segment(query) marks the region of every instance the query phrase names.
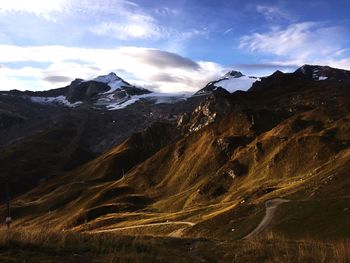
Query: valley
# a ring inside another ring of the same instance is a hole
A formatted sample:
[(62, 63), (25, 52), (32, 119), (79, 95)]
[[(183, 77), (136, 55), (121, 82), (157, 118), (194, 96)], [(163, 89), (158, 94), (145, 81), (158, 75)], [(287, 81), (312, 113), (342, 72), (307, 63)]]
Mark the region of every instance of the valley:
[[(48, 251), (54, 251), (55, 259), (51, 262), (119, 262), (116, 260), (155, 262), (292, 262), (297, 255), (303, 262), (345, 262), (349, 259), (350, 213), (350, 72), (324, 66), (305, 65), (292, 73), (276, 72), (266, 78), (253, 78), (234, 71), (211, 83), (192, 96), (150, 96), (151, 92), (134, 87), (115, 75), (108, 74), (108, 81), (100, 77), (90, 82), (76, 81), (69, 86), (46, 94), (38, 93), (0, 92), (0, 122), (1, 130), (0, 179), (9, 185), (11, 193), (11, 215), (13, 222), (9, 233), (3, 228), (0, 233), (0, 260), (5, 258), (28, 257), (33, 260), (50, 258)], [(55, 99), (40, 100), (31, 98), (64, 96), (71, 103), (81, 102), (72, 107)], [(7, 213), (4, 194), (0, 211), (1, 218)], [(231, 92), (235, 85), (249, 85), (242, 91)], [(105, 94), (113, 95), (107, 103)], [(29, 254), (32, 247), (37, 252)], [(82, 245), (72, 245), (76, 241)]]

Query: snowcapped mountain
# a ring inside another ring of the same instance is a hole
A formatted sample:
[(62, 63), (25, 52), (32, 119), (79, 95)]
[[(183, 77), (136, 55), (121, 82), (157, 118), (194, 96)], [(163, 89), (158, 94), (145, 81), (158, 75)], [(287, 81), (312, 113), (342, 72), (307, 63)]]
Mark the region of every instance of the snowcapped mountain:
[(66, 87), (54, 90), (39, 92), (24, 92), (25, 96), (33, 102), (42, 104), (51, 105), (71, 107), (90, 107), (96, 109), (118, 110), (126, 107), (138, 101), (142, 101), (155, 104), (164, 103), (174, 103), (186, 99), (188, 96), (184, 94), (177, 94), (155, 93), (143, 88), (137, 87), (130, 84), (112, 72), (107, 75), (99, 76), (91, 80), (75, 79), (71, 84)]
[(318, 81), (331, 80), (340, 82), (345, 81), (350, 81), (350, 72), (346, 70), (338, 69), (327, 66), (311, 65), (303, 65), (303, 66), (297, 69), (294, 73), (294, 74), (304, 76), (305, 78), (312, 79)]
[[(26, 92), (14, 91), (1, 92), (1, 95), (8, 95), (25, 98), (35, 103), (46, 105), (59, 106), (74, 108), (79, 107), (104, 110), (117, 110), (125, 108), (135, 103), (160, 104), (171, 104), (188, 99), (190, 96), (187, 94), (170, 94), (153, 92), (143, 88), (132, 85), (112, 72), (107, 75), (99, 76), (90, 80), (76, 79), (67, 86), (62, 88), (39, 92), (24, 91)], [(217, 80), (210, 82), (191, 97), (207, 96), (213, 94), (229, 94), (238, 90), (253, 90), (260, 89), (260, 85), (266, 87), (265, 78), (259, 78), (245, 75), (238, 71), (230, 71)], [(274, 82), (270, 85), (275, 86), (275, 82), (279, 80), (281, 76), (291, 78), (291, 81), (295, 79), (307, 81), (333, 81), (337, 82), (350, 83), (350, 72), (345, 70), (332, 68), (327, 66), (308, 65), (304, 65), (292, 73), (284, 73), (277, 71), (268, 78), (268, 82)], [(261, 83), (264, 79), (264, 85)]]
[(245, 76), (245, 75), (238, 71), (231, 71), (227, 73), (223, 76), (223, 77), (215, 81), (213, 81), (209, 83), (202, 89), (195, 93), (194, 96), (198, 96), (207, 95), (214, 93), (227, 93), (227, 92), (231, 93), (237, 90), (248, 90), (252, 85), (255, 81), (259, 80), (258, 78), (249, 76)]
[[(238, 71), (230, 71), (217, 80), (210, 82), (203, 88), (194, 94), (194, 96), (204, 96), (212, 94), (220, 94), (231, 93), (238, 90), (248, 91), (249, 90), (256, 90), (263, 86), (266, 87), (266, 82), (272, 82), (270, 86), (277, 87), (276, 82), (281, 78), (290, 78), (290, 81), (308, 81), (317, 82), (322, 81), (335, 82), (350, 83), (350, 71), (334, 68), (328, 66), (310, 65), (305, 64), (292, 73), (284, 73), (280, 71), (277, 71), (268, 77), (256, 78), (258, 77), (247, 76)], [(262, 84), (262, 80), (265, 82)]]
[(260, 81), (254, 83), (252, 87), (249, 90), (249, 92), (254, 92), (258, 91), (263, 92), (274, 90), (277, 92), (282, 89), (285, 92), (293, 90), (297, 92), (299, 89), (303, 89), (307, 87), (330, 87), (341, 84), (346, 85), (350, 84), (350, 71), (334, 68), (328, 66), (310, 65), (303, 65), (295, 71), (291, 73), (284, 73), (278, 70), (271, 75), (266, 77), (262, 77)]
[(131, 85), (116, 75), (116, 74), (112, 72), (107, 75), (99, 76), (91, 80), (95, 82), (103, 83), (109, 86), (110, 88), (109, 90), (103, 93), (104, 94), (110, 94), (115, 92), (118, 90), (123, 90), (124, 87), (132, 87)]
[(119, 77), (113, 72), (112, 72), (107, 75), (99, 76), (93, 79), (93, 81), (100, 82), (104, 83), (108, 85), (114, 90), (118, 89), (119, 87), (120, 89), (123, 84), (127, 85), (131, 85), (129, 84)]

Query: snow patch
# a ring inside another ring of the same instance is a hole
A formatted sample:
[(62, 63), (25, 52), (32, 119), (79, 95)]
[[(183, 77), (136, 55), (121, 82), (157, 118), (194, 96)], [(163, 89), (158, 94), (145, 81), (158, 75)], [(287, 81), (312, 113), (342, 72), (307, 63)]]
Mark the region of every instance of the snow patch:
[(119, 81), (114, 81), (107, 83), (106, 83), (111, 89), (101, 94), (109, 94), (114, 92), (119, 89), (121, 89), (123, 84), (125, 85), (122, 80), (117, 80)]
[(41, 104), (55, 104), (62, 105), (73, 108), (78, 106), (82, 104), (84, 102), (79, 101), (74, 103), (70, 103), (66, 98), (65, 96), (61, 95), (62, 96), (54, 97), (30, 97), (30, 100), (33, 102)]
[(320, 81), (326, 80), (329, 78), (325, 76), (319, 76), (318, 79)]
[(117, 110), (125, 108), (130, 105), (133, 104), (141, 98), (135, 98), (138, 96), (135, 96), (135, 97), (128, 100), (125, 100), (122, 102), (113, 103), (106, 106), (107, 109), (110, 110)]
[(186, 100), (190, 95), (186, 94), (178, 94), (158, 93), (148, 93), (150, 94), (136, 95), (125, 99), (125, 100), (114, 103), (112, 103), (108, 105), (105, 107), (109, 110), (117, 110), (125, 108), (130, 105), (133, 104), (142, 99), (150, 100), (154, 102), (156, 104), (166, 103), (168, 104), (175, 103), (182, 100)]
[(100, 82), (107, 84), (113, 82), (121, 80), (116, 74), (112, 72), (107, 75), (99, 76), (93, 79), (93, 81)]
[(106, 75), (100, 76), (93, 79), (93, 81), (99, 82), (102, 83), (107, 84), (111, 89), (106, 92), (102, 93), (103, 94), (109, 94), (114, 92), (119, 89), (121, 89), (121, 87), (126, 85), (126, 83), (114, 73), (113, 72)]
[(221, 87), (225, 89), (231, 93), (238, 90), (243, 90), (245, 91), (252, 87), (253, 83), (256, 81), (258, 81), (258, 79), (253, 78), (245, 76), (241, 76), (243, 77), (236, 78), (232, 78), (224, 79), (220, 81), (215, 83), (214, 86), (219, 87)]

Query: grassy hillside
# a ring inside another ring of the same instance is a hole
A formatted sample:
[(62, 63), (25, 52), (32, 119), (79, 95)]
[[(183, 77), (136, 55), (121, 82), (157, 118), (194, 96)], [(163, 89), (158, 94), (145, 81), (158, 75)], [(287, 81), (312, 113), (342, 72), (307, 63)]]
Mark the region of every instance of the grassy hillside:
[(214, 240), (196, 239), (183, 239), (164, 237), (140, 237), (109, 235), (87, 235), (67, 232), (63, 233), (52, 232), (30, 232), (22, 233), (13, 231), (8, 233), (0, 230), (0, 261), (5, 262), (107, 262), (227, 262), (299, 262), (317, 262), (346, 263), (350, 257), (349, 251), (350, 245), (349, 240), (341, 240), (331, 243), (310, 240), (292, 241), (279, 237), (268, 236), (258, 240), (235, 242), (219, 242)]
[[(88, 251), (95, 237), (106, 246), (103, 236), (113, 236), (117, 243), (130, 244), (131, 250), (120, 253), (105, 251), (104, 255), (132, 257), (131, 261), (140, 260), (133, 254), (146, 239), (145, 252), (150, 258), (143, 261), (159, 260), (163, 262), (167, 253), (179, 253), (179, 257), (174, 256), (174, 262), (204, 257), (209, 262), (219, 258), (231, 262), (237, 258), (243, 262), (251, 261), (268, 262), (290, 262), (298, 256), (300, 261), (331, 262), (334, 258), (344, 263), (350, 257), (347, 253), (350, 224), (350, 189), (350, 90), (342, 85), (328, 86), (320, 82), (302, 81), (287, 87), (286, 93), (275, 89), (233, 94), (210, 98), (192, 113), (183, 117), (176, 127), (170, 124), (158, 123), (141, 133), (135, 134), (123, 143), (92, 160), (68, 172), (55, 177), (12, 201), (13, 228), (28, 234), (45, 228), (53, 230), (60, 237), (62, 232), (72, 234), (71, 238), (87, 238)], [(290, 201), (277, 207), (271, 224), (259, 234), (262, 240), (247, 240), (243, 239), (256, 228), (265, 216), (267, 211), (266, 202), (275, 198), (283, 198)], [(102, 244), (88, 252), (81, 252), (85, 258), (100, 253)], [(57, 257), (65, 256), (67, 251), (58, 251)], [(265, 235), (270, 232), (278, 236), (270, 239)], [(188, 244), (196, 244), (188, 251)], [(49, 248), (56, 250), (56, 243)], [(0, 213), (6, 211), (2, 205)]]

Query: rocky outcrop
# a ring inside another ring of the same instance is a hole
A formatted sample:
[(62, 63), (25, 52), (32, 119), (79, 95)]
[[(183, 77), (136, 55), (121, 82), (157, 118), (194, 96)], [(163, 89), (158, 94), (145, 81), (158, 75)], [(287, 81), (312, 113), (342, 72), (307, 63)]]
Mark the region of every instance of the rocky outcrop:
[(244, 175), (247, 174), (248, 170), (246, 166), (242, 164), (238, 161), (234, 161), (230, 163), (229, 163), (228, 167), (225, 171), (224, 174), (230, 175), (229, 176), (233, 179)]
[(236, 148), (240, 146), (244, 146), (252, 140), (253, 139), (245, 136), (230, 136), (228, 137), (218, 138), (215, 142), (218, 147), (222, 153), (223, 152), (227, 157), (231, 156), (231, 155)]
[(106, 92), (111, 89), (107, 84), (99, 82), (93, 81), (83, 82), (75, 80), (67, 88), (66, 93), (66, 97), (69, 102), (74, 103), (79, 101), (83, 101), (88, 102), (94, 99), (97, 94), (101, 93)]
[(217, 119), (225, 115), (231, 109), (231, 105), (228, 99), (223, 96), (219, 96), (213, 95), (209, 97), (190, 114), (184, 114), (179, 117), (178, 122), (178, 128), (181, 129), (183, 133), (191, 133), (196, 132), (207, 126), (212, 123)]

